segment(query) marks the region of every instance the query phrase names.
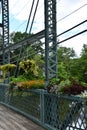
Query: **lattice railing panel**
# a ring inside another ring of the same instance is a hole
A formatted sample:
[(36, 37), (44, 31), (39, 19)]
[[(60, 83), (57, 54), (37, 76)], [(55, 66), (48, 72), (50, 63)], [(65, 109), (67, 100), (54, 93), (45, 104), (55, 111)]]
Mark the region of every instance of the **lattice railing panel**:
[(85, 130), (87, 129), (87, 98), (81, 98), (74, 96), (59, 95), (47, 93), (45, 90), (31, 90), (27, 91), (15, 90), (14, 88), (14, 91), (10, 93), (8, 93), (7, 85), (0, 85), (0, 103), (4, 104), (26, 116), (39, 123), (45, 127), (48, 130)]
[(45, 105), (44, 109), (45, 109), (44, 111), (46, 116), (45, 117), (45, 122), (47, 125), (52, 127), (52, 129), (63, 130), (76, 130), (74, 129), (78, 130), (80, 130), (78, 129), (83, 130), (87, 129), (87, 106), (86, 102), (80, 100), (78, 97), (74, 99), (72, 96), (72, 98), (68, 96), (68, 98), (67, 98), (64, 96), (60, 96), (49, 94), (45, 94)]
[(57, 128), (58, 128), (59, 124), (59, 120), (58, 109), (58, 100), (57, 96), (53, 95), (52, 97), (50, 94), (45, 94), (44, 97), (45, 102), (44, 103), (44, 107), (45, 119), (45, 123), (52, 127)]
[(9, 104), (14, 107), (15, 107), (21, 111), (26, 112), (24, 113), (31, 114), (29, 115), (36, 117), (34, 118), (39, 118), (40, 120), (40, 95), (38, 93), (32, 92), (26, 92), (28, 91), (24, 92), (23, 92), (19, 90), (19, 92), (14, 93), (11, 95)]

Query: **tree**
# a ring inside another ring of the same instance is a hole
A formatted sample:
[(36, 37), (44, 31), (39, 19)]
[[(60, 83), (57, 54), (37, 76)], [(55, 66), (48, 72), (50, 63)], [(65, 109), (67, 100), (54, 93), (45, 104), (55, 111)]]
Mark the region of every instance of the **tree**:
[(80, 61), (81, 68), (81, 72), (83, 81), (87, 83), (87, 45), (85, 44), (84, 44), (82, 49)]
[(16, 43), (25, 38), (28, 37), (28, 34), (24, 32), (25, 33), (20, 32), (16, 32), (15, 34), (14, 32), (12, 36), (11, 34), (12, 40), (15, 44)]
[(58, 50), (57, 50), (58, 64), (61, 64), (61, 62), (64, 64), (66, 69), (67, 73), (70, 73), (71, 65), (71, 61), (76, 55), (74, 50), (72, 49), (74, 48), (70, 48), (59, 46)]
[(75, 57), (76, 56), (75, 52), (73, 48), (70, 48), (59, 46), (57, 50), (58, 63), (59, 62), (65, 62), (66, 64), (66, 61)]
[[(23, 47), (17, 49), (12, 51), (11, 54), (12, 62), (17, 60), (20, 54), (20, 58), (28, 59), (26, 58), (31, 59), (37, 54), (40, 54), (43, 58), (44, 56), (43, 43), (39, 40), (36, 41), (32, 43), (31, 44), (29, 40), (27, 43), (27, 45), (24, 45), (23, 43)], [(27, 38), (29, 35), (29, 34), (28, 34), (24, 32), (25, 33), (19, 32), (14, 33), (16, 32), (14, 32), (10, 34), (10, 42), (12, 42), (12, 44), (16, 44), (23, 39)], [(30, 36), (34, 35), (32, 34), (30, 34)], [(13, 58), (14, 56), (14, 60)]]
[[(28, 34), (24, 32), (25, 33), (19, 32), (12, 32), (10, 35), (9, 42), (10, 40), (10, 46), (12, 44), (16, 44), (17, 43), (23, 39), (29, 36), (28, 35)], [(11, 62), (16, 64), (16, 62), (19, 56), (20, 52), (20, 49), (22, 48), (19, 48), (10, 52), (12, 53), (10, 54), (11, 58)], [(22, 51), (23, 53), (23, 50)]]
[[(17, 49), (12, 51), (11, 54), (11, 62), (17, 64), (17, 68), (15, 73), (17, 76), (18, 68), (19, 70), (19, 65), (18, 65), (20, 61), (27, 60), (28, 59), (32, 60), (33, 59), (37, 62), (41, 64), (42, 60), (43, 57), (44, 59), (44, 55), (43, 44), (38, 38), (37, 41), (36, 41), (32, 43), (29, 42), (31, 41), (27, 41), (27, 45), (24, 45)], [(12, 43), (13, 44), (18, 44), (18, 42), (25, 38), (26, 38), (30, 35), (29, 34), (20, 32), (15, 32), (17, 33), (13, 32), (10, 36), (10, 40)], [(30, 34), (31, 37), (33, 34)], [(37, 59), (36, 57), (37, 55)]]
[(72, 59), (70, 62), (71, 62), (70, 65), (71, 63), (70, 72), (73, 77), (77, 77), (79, 81), (82, 81), (87, 83), (87, 45), (84, 44), (82, 49), (81, 56), (82, 57)]
[(86, 58), (87, 60), (87, 45), (85, 44), (84, 44), (82, 49), (81, 56), (81, 57), (85, 59)]
[(71, 77), (73, 77), (79, 80), (83, 79), (80, 77), (82, 77), (81, 72), (81, 71), (80, 67), (81, 69), (80, 58), (75, 58), (71, 60), (70, 63), (70, 71)]

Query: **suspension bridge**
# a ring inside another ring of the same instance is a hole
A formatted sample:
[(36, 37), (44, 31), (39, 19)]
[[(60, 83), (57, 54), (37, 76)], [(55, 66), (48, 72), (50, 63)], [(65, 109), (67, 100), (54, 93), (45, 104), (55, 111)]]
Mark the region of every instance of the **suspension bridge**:
[[(19, 76), (18, 75), (18, 63), (23, 60), (26, 59), (30, 58), (31, 54), (29, 52), (39, 46), (43, 46), (43, 52), (37, 49), (35, 50), (33, 55), (40, 53), (44, 53), (45, 61), (45, 77), (46, 87), (47, 87), (49, 83), (49, 79), (56, 78), (58, 74), (57, 69), (57, 63), (58, 65), (57, 56), (57, 47), (58, 45), (76, 37), (87, 32), (86, 28), (82, 30), (78, 31), (73, 34), (71, 30), (77, 29), (81, 26), (87, 23), (87, 20), (85, 19), (79, 23), (68, 29), (59, 34), (57, 34), (57, 16), (56, 12), (57, 6), (57, 1), (55, 0), (44, 0), (44, 29), (32, 35), (30, 35), (31, 33), (37, 11), (38, 6), (39, 4), (39, 0), (37, 0), (35, 6), (36, 7), (33, 7), (35, 0), (32, 0), (32, 2), (26, 27), (25, 32), (29, 31), (28, 32), (28, 37), (21, 39), (18, 43), (12, 44), (10, 43), (9, 38), (9, 0), (0, 0), (1, 6), (2, 18), (2, 22), (0, 23), (0, 27), (2, 30), (2, 41), (3, 41), (0, 46), (0, 64), (2, 65), (10, 63), (14, 63), (17, 66), (15, 70), (15, 77)], [(27, 100), (21, 95), (22, 96), (18, 95), (16, 98), (14, 93), (10, 95), (6, 93), (7, 91), (8, 85), (6, 84), (1, 84), (0, 87), (0, 101), (1, 105), (0, 110), (6, 113), (8, 107), (9, 108), (10, 108), (18, 113), (19, 113), (25, 116), (41, 126), (42, 126), (42, 128), (30, 121), (30, 122), (33, 126), (27, 124), (28, 120), (23, 117), (22, 118), (18, 115), (16, 116), (20, 119), (21, 123), (20, 122), (16, 122), (16, 118), (17, 119), (13, 113), (13, 117), (10, 115), (8, 115), (9, 119), (8, 126), (11, 130), (13, 127), (11, 127), (9, 123), (11, 119), (15, 121), (14, 125), (15, 123), (14, 129), (16, 130), (19, 129), (19, 124), (22, 130), (26, 129), (25, 130), (29, 129), (34, 130), (32, 129), (44, 130), (42, 129), (53, 130), (86, 130), (87, 128), (87, 118), (85, 115), (86, 110), (87, 106), (84, 102), (84, 100), (79, 98), (73, 97), (73, 98), (66, 96), (60, 96), (48, 93), (47, 91), (43, 90), (33, 90), (35, 91), (30, 90), (26, 92), (27, 96)], [(64, 19), (69, 16), (71, 15), (80, 9), (85, 7), (87, 4), (84, 4), (83, 6), (72, 12), (62, 19)], [(17, 56), (16, 54), (14, 58), (13, 52), (16, 50), (17, 52)], [(9, 130), (8, 129), (4, 127), (0, 124), (0, 127), (3, 129)], [(64, 108), (66, 103), (67, 107), (65, 109), (66, 112), (64, 113), (63, 109)], [(71, 35), (66, 37), (62, 36), (69, 34), (67, 33), (71, 33)], [(28, 51), (27, 49), (30, 45), (32, 49)], [(33, 8), (35, 8), (34, 11), (33, 16), (32, 17), (32, 13)], [(29, 126), (24, 128), (24, 127), (23, 123), (27, 125)], [(13, 111), (8, 110), (11, 115)], [(5, 119), (4, 114), (3, 115), (4, 119), (2, 119), (2, 121), (7, 119)], [(31, 23), (30, 24), (31, 15), (32, 19)], [(23, 118), (24, 122), (22, 122)]]

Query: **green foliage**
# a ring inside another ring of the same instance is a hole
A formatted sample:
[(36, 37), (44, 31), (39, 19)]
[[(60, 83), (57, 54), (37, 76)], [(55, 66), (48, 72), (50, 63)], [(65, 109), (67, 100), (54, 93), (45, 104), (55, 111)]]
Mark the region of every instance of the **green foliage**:
[(81, 57), (77, 58), (71, 59), (70, 64), (70, 70), (69, 70), (72, 77), (78, 77), (79, 81), (82, 81), (87, 83), (87, 45), (83, 45), (83, 48), (81, 53)]
[(11, 80), (11, 81), (15, 83), (24, 81), (28, 80), (22, 75), (21, 75), (16, 78), (12, 77)]
[(33, 73), (36, 77), (38, 75), (37, 68), (36, 64), (34, 60), (25, 60), (27, 61), (23, 61), (19, 63), (20, 68), (22, 68), (25, 72), (26, 73), (31, 73), (29, 74)]
[(34, 60), (37, 65), (37, 66), (42, 67), (45, 63), (41, 56), (42, 55), (36, 54), (33, 59), (34, 59)]
[(81, 85), (87, 87), (87, 83), (83, 82), (81, 82)]
[(51, 79), (49, 84), (52, 85), (57, 85), (59, 83), (59, 79), (55, 78), (53, 78)]
[(86, 59), (87, 57), (87, 45), (85, 44), (84, 43), (81, 54), (81, 58), (82, 58)]
[(68, 79), (61, 81), (58, 86), (58, 92), (62, 92), (63, 93), (65, 89), (65, 88), (69, 88), (71, 85), (71, 81)]
[(17, 66), (14, 64), (7, 64), (0, 66), (0, 70), (3, 70), (1, 71), (6, 72), (14, 70), (14, 68)]
[(15, 83), (15, 81), (11, 81), (9, 84), (9, 90), (10, 92), (13, 91), (14, 87), (15, 88), (19, 90), (23, 90), (21, 91), (28, 89), (44, 89), (45, 85), (45, 81), (43, 80), (31, 80), (27, 81), (29, 80), (18, 82), (17, 83), (17, 79)]
[(58, 77), (61, 78), (65, 79), (67, 78), (74, 77), (79, 78), (77, 79), (81, 82), (82, 81), (87, 83), (87, 70), (86, 72), (87, 68), (87, 45), (85, 44), (84, 44), (82, 49), (81, 56), (82, 57), (74, 57), (76, 56), (74, 50), (70, 48), (63, 47), (59, 47), (58, 50), (58, 57), (57, 55), (58, 59)]
[(24, 73), (22, 74), (24, 78), (28, 80), (32, 80), (37, 78), (37, 75), (36, 77), (32, 71), (28, 71), (28, 73)]
[(38, 68), (37, 72), (38, 70), (38, 76), (35, 78), (40, 79), (45, 79), (44, 73), (42, 69), (43, 68)]
[(34, 60), (37, 66), (38, 66), (37, 71), (38, 71), (38, 75), (37, 78), (40, 79), (44, 79), (44, 75), (43, 68), (45, 63), (40, 54), (36, 54), (34, 57)]
[(0, 66), (0, 70), (2, 70), (3, 74), (4, 79), (6, 75), (9, 71), (11, 74), (12, 70), (13, 72), (16, 66), (15, 64), (4, 64), (6, 65), (2, 65)]
[(72, 95), (70, 94), (77, 95), (82, 93), (80, 92), (85, 92), (83, 91), (87, 90), (87, 84), (83, 82), (81, 82), (76, 78), (74, 77), (70, 78), (72, 77), (68, 78), (62, 78), (62, 81), (61, 79), (57, 79), (55, 78), (51, 79), (51, 80), (48, 87), (48, 91), (52, 93), (54, 92), (55, 93), (62, 94), (60, 93), (65, 94)]
[[(57, 52), (58, 62), (61, 63), (59, 62), (64, 62), (66, 65), (68, 63), (70, 59), (74, 58), (76, 55), (74, 50), (72, 49), (74, 48), (70, 48), (59, 46)], [(67, 63), (67, 61), (68, 61), (68, 62)]]
[(62, 61), (58, 66), (58, 77), (60, 80), (67, 79), (70, 77), (70, 73), (68, 71), (67, 73), (66, 66)]
[(28, 34), (24, 32), (25, 33), (19, 32), (14, 33), (14, 36), (12, 38), (13, 42), (16, 43), (25, 38), (28, 37)]

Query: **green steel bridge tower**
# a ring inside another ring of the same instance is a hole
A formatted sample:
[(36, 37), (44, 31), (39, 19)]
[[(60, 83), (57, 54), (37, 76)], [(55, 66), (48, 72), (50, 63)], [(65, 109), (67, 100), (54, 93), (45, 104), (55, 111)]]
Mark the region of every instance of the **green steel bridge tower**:
[(57, 54), (56, 52), (57, 50), (57, 42), (56, 35), (57, 37), (56, 30), (56, 0), (45, 0), (45, 5), (44, 3), (45, 11), (45, 57), (46, 63), (45, 61), (46, 65), (45, 67), (46, 73), (46, 85), (50, 84), (49, 83), (49, 80), (53, 78), (56, 78), (57, 76), (57, 56), (56, 58)]
[(5, 64), (10, 63), (10, 49), (6, 54), (5, 49), (7, 47), (9, 47), (9, 5), (8, 0), (0, 0), (1, 4), (2, 12), (1, 10), (2, 14), (2, 23), (0, 24), (2, 28), (2, 31), (3, 43), (2, 47), (3, 51), (2, 60), (3, 62), (1, 63)]

